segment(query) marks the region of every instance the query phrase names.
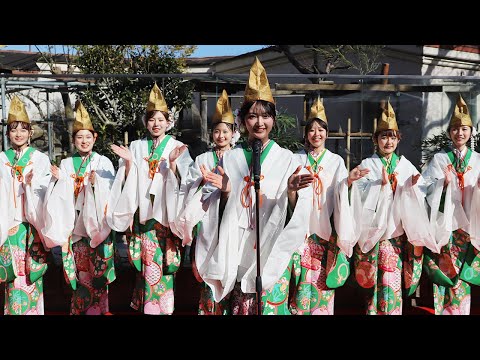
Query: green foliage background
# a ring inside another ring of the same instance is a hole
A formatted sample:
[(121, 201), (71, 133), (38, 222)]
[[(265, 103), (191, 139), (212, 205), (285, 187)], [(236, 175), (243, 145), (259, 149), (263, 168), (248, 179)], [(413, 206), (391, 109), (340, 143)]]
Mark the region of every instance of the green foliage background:
[[(423, 153), (422, 158), (422, 164), (419, 165), (422, 166), (426, 164), (433, 158), (434, 154), (443, 149), (450, 147), (452, 143), (447, 134), (447, 130), (443, 130), (440, 134), (432, 136), (423, 140), (421, 143), (420, 147)], [(478, 152), (480, 149), (479, 144), (480, 138), (480, 134), (477, 134), (474, 138), (474, 150)], [(471, 140), (469, 140), (466, 145), (471, 149)]]
[(99, 133), (95, 148), (99, 152), (114, 160), (114, 156), (110, 148), (111, 143), (124, 143), (124, 133), (128, 131), (128, 138), (129, 142), (142, 137), (147, 133), (141, 119), (145, 111), (149, 94), (155, 80), (161, 89), (169, 108), (175, 107), (177, 113), (184, 107), (190, 105), (193, 88), (193, 84), (179, 77), (158, 78), (150, 77), (140, 78), (127, 76), (130, 74), (182, 74), (185, 69), (185, 58), (193, 52), (196, 46), (170, 45), (76, 45), (77, 58), (75, 62), (82, 72), (88, 74), (125, 74), (125, 77), (106, 77), (96, 80), (96, 85), (78, 94), (90, 114), (95, 130)]

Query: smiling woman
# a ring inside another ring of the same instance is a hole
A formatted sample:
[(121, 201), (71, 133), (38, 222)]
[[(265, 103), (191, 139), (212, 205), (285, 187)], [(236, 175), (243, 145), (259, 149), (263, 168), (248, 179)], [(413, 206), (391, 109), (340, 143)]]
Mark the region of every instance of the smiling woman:
[[(303, 240), (303, 235), (298, 238), (291, 235), (292, 228), (301, 227), (311, 203), (310, 197), (302, 195), (311, 191), (308, 185), (314, 178), (309, 174), (298, 174), (301, 167), (293, 163), (293, 154), (289, 150), (282, 148), (269, 136), (276, 118), (275, 103), (264, 68), (257, 57), (252, 65), (239, 115), (241, 124), (248, 132), (248, 140), (223, 155), (215, 172), (205, 172), (206, 185), (202, 188), (202, 207), (206, 213), (202, 218), (202, 225), (198, 234), (195, 252), (196, 266), (199, 275), (210, 288), (213, 300), (222, 307), (228, 298), (230, 306), (225, 313), (236, 315), (258, 314), (258, 309), (263, 314), (289, 314), (289, 286), (292, 273), (292, 255)], [(261, 166), (260, 181), (260, 193), (254, 194), (253, 143), (257, 138), (263, 144), (259, 161)], [(292, 216), (285, 227), (289, 203)], [(261, 271), (261, 281), (256, 277), (257, 271)], [(260, 255), (260, 264), (257, 265), (257, 251)], [(263, 289), (256, 288), (256, 284), (261, 284)], [(290, 193), (295, 200), (290, 203)], [(261, 243), (261, 249), (256, 245)]]
[(48, 157), (44, 154), (30, 146), (30, 139), (32, 135), (31, 122), (23, 102), (16, 95), (11, 99), (7, 122), (7, 131), (12, 147), (0, 154), (0, 197), (1, 201), (0, 232), (0, 283), (6, 282), (4, 314), (19, 315), (44, 315), (43, 276), (47, 269), (47, 253), (44, 247), (45, 242), (40, 232), (43, 222), (43, 204), (46, 188), (50, 180), (49, 168), (50, 164)]
[(63, 267), (65, 280), (73, 289), (70, 311), (72, 315), (99, 315), (109, 312), (108, 285), (116, 279), (113, 259), (115, 234), (106, 223), (105, 211), (108, 206), (108, 200), (115, 174), (113, 165), (109, 159), (93, 151), (97, 136), (87, 111), (81, 102), (77, 100), (72, 139), (77, 151), (73, 156), (62, 160), (59, 169), (56, 165), (51, 165), (52, 180), (47, 191), (45, 225), (42, 233), (50, 246), (61, 246)]
[(425, 181), (410, 161), (404, 156), (398, 156), (395, 152), (401, 138), (394, 111), (389, 101), (382, 112), (381, 118), (373, 139), (377, 152), (362, 162), (360, 166), (370, 169), (370, 173), (352, 186), (351, 198), (354, 205), (354, 218), (363, 220), (357, 221), (356, 232), (358, 241), (354, 253), (355, 278), (360, 286), (366, 289), (367, 315), (402, 315), (404, 306), (403, 300), (414, 293), (419, 283), (422, 267), (424, 245), (437, 252), (434, 240), (428, 230), (428, 218), (425, 208)]
[[(431, 209), (431, 217), (436, 228), (436, 238), (439, 248), (439, 253), (425, 252), (427, 273), (433, 282), (435, 314), (470, 315), (471, 295), (471, 285), (480, 285), (480, 273), (475, 265), (479, 259), (479, 235), (480, 188), (479, 183), (480, 165), (480, 155), (466, 146), (474, 128), (467, 105), (463, 98), (459, 96), (448, 127), (448, 136), (452, 142), (451, 146), (437, 152), (423, 173), (428, 185), (428, 198)], [(449, 221), (435, 221), (438, 219), (454, 219)]]
[(113, 187), (119, 191), (107, 212), (108, 224), (116, 231), (126, 232), (129, 249), (129, 259), (138, 272), (136, 286), (132, 299), (131, 307), (146, 314), (157, 315), (173, 314), (174, 308), (175, 275), (180, 268), (183, 251), (175, 220), (184, 203), (188, 170), (193, 163), (186, 145), (166, 133), (171, 125), (168, 106), (161, 90), (155, 83), (150, 93), (144, 117), (148, 133), (148, 138), (133, 141), (128, 148), (124, 146), (112, 145), (112, 150), (120, 157), (119, 168)]

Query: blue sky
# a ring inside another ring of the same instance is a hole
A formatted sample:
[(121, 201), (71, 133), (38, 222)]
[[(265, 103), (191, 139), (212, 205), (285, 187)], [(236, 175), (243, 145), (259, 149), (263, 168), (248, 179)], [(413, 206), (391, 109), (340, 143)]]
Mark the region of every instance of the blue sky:
[(268, 45), (198, 45), (197, 49), (192, 56), (195, 57), (219, 56), (226, 55), (238, 55), (263, 48)]
[[(198, 45), (197, 49), (192, 56), (195, 57), (221, 56), (226, 55), (239, 55), (248, 52), (258, 50), (268, 45)], [(29, 51), (29, 45), (8, 45), (2, 48), (4, 50), (16, 50)], [(31, 51), (36, 51), (35, 45), (30, 45)], [(57, 51), (60, 53), (62, 48), (60, 46)], [(39, 47), (43, 48), (43, 45), (39, 45)]]

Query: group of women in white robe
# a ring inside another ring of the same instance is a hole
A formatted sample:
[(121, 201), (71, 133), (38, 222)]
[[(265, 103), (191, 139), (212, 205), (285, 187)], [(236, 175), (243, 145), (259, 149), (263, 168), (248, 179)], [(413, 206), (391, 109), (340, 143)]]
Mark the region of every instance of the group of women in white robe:
[[(435, 314), (468, 314), (470, 305), (470, 284), (480, 284), (477, 219), (479, 171), (476, 164), (478, 154), (466, 147), (474, 129), (465, 103), (460, 96), (448, 128), (452, 148), (437, 153), (421, 174), (409, 160), (395, 153), (401, 137), (394, 111), (389, 101), (383, 106), (381, 119), (373, 136), (376, 152), (348, 173), (341, 157), (327, 150), (324, 145), (328, 135), (328, 123), (323, 105), (319, 98), (314, 103), (305, 127), (305, 149), (294, 154), (279, 147), (268, 137), (275, 118), (274, 103), (263, 68), (257, 58), (251, 70), (239, 116), (239, 124), (245, 128), (247, 140), (225, 154), (214, 169), (207, 167), (195, 172), (203, 187), (195, 186), (179, 222), (185, 244), (190, 242), (195, 227), (195, 274), (210, 288), (209, 311), (201, 310), (200, 314), (257, 314), (256, 291), (256, 226), (260, 226), (260, 269), (262, 284), (262, 314), (334, 314), (334, 289), (344, 285), (352, 269), (355, 282), (364, 289), (366, 314), (401, 314), (405, 298), (414, 294), (419, 284), (423, 268), (433, 283)], [(260, 224), (255, 223), (255, 195), (253, 191), (251, 156), (251, 144), (254, 139), (262, 140), (261, 171)]]
[(0, 281), (7, 284), (5, 299), (5, 314), (44, 314), (42, 277), (47, 268), (47, 255), (52, 247), (61, 246), (63, 269), (66, 282), (72, 287), (70, 314), (109, 314), (108, 285), (116, 279), (114, 262), (116, 230), (127, 233), (129, 259), (138, 273), (131, 306), (146, 314), (172, 314), (174, 309), (174, 274), (180, 267), (183, 250), (175, 223), (187, 191), (186, 184), (187, 174), (193, 162), (185, 145), (165, 133), (173, 124), (163, 94), (155, 83), (151, 92), (144, 119), (148, 134), (147, 138), (132, 142), (129, 147), (112, 145), (112, 150), (121, 157), (117, 175), (109, 159), (92, 151), (97, 137), (87, 112), (79, 100), (76, 105), (76, 117), (73, 127), (73, 141), (77, 151), (72, 157), (63, 159), (59, 167), (51, 165), (47, 156), (29, 146), (32, 129), (24, 105), (18, 97), (13, 98), (9, 111), (8, 132), (12, 148), (0, 154), (2, 161), (0, 168), (0, 199), (8, 199), (1, 202), (0, 231), (1, 236)]
[[(453, 146), (436, 154), (422, 174), (406, 158), (395, 154), (401, 135), (390, 102), (383, 107), (381, 119), (374, 135), (375, 153), (348, 173), (342, 158), (325, 148), (329, 128), (325, 109), (319, 98), (313, 103), (305, 128), (305, 148), (295, 154), (279, 146), (269, 135), (276, 122), (275, 104), (263, 65), (255, 58), (238, 117), (234, 119), (226, 92), (219, 98), (212, 122), (213, 149), (192, 159), (186, 146), (166, 133), (174, 123), (161, 90), (154, 84), (143, 120), (149, 135), (126, 146), (112, 145), (112, 151), (120, 157), (117, 173), (109, 159), (93, 151), (97, 135), (81, 102), (77, 102), (73, 139), (77, 152), (58, 166), (50, 164), (47, 156), (29, 146), (32, 128), (24, 105), (16, 95), (12, 100), (7, 123), (11, 149), (0, 153), (0, 200), (0, 236), (0, 282), (7, 283), (4, 314), (43, 314), (43, 276), (47, 268), (47, 253), (52, 248), (60, 245), (65, 279), (72, 289), (70, 314), (108, 314), (108, 285), (115, 280), (114, 247), (116, 232), (126, 232), (129, 259), (137, 274), (131, 307), (146, 314), (170, 314), (174, 313), (175, 275), (181, 266), (185, 245), (191, 245), (193, 272), (200, 285), (199, 314), (257, 314), (258, 304), (262, 314), (333, 315), (335, 289), (344, 285), (352, 270), (356, 283), (365, 290), (367, 314), (401, 314), (405, 297), (414, 293), (424, 268), (433, 283), (435, 314), (468, 314), (470, 310), (470, 284), (480, 284), (479, 155), (466, 146), (474, 128), (465, 102), (459, 98), (448, 129)], [(255, 194), (252, 143), (261, 142), (259, 192)], [(233, 147), (237, 128), (245, 134), (244, 140)], [(257, 299), (259, 279), (261, 284), (261, 299)]]
[[(308, 151), (295, 155), (291, 151), (281, 148), (269, 135), (275, 123), (276, 111), (265, 70), (257, 58), (251, 68), (244, 99), (238, 115), (239, 124), (244, 130), (247, 140), (225, 153), (214, 171), (204, 167), (202, 173), (204, 187), (187, 200), (186, 210), (179, 223), (184, 229), (184, 241), (188, 242), (193, 228), (201, 219), (201, 225), (196, 233), (195, 268), (201, 278), (211, 289), (213, 300), (229, 314), (256, 314), (258, 305), (256, 301), (257, 263), (257, 250), (256, 227), (260, 227), (260, 276), (262, 284), (261, 314), (302, 314), (333, 313), (333, 288), (343, 285), (349, 274), (349, 258), (352, 254), (354, 243), (354, 228), (348, 200), (348, 187), (369, 171), (358, 167), (348, 173), (341, 157), (324, 149), (328, 128), (325, 121), (319, 122), (324, 116), (323, 104), (315, 103), (308, 128)], [(255, 139), (262, 142), (258, 225), (256, 221), (256, 202), (252, 169), (252, 143)], [(230, 309), (225, 310), (225, 298)]]
[(73, 139), (77, 152), (71, 157), (63, 160), (59, 168), (50, 164), (48, 156), (29, 146), (33, 131), (24, 103), (15, 95), (10, 104), (7, 129), (11, 148), (1, 153), (0, 180), (0, 193), (2, 212), (0, 219), (0, 250), (2, 254), (0, 262), (0, 281), (6, 283), (4, 314), (44, 314), (43, 287), (43, 276), (47, 269), (48, 252), (55, 246), (61, 246), (64, 274), (73, 291), (70, 310), (70, 314), (103, 314), (108, 312), (108, 284), (115, 279), (113, 244), (114, 240), (105, 218), (105, 214), (115, 173), (112, 163), (107, 158), (92, 151), (96, 136), (87, 112), (81, 103), (77, 101)]

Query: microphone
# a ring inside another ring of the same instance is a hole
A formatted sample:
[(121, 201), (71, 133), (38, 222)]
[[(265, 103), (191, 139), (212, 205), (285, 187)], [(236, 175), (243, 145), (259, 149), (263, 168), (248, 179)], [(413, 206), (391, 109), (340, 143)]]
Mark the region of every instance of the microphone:
[(260, 189), (260, 177), (261, 171), (260, 156), (263, 143), (258, 139), (253, 140), (252, 149), (253, 150), (252, 155), (253, 177), (253, 178), (256, 190)]

